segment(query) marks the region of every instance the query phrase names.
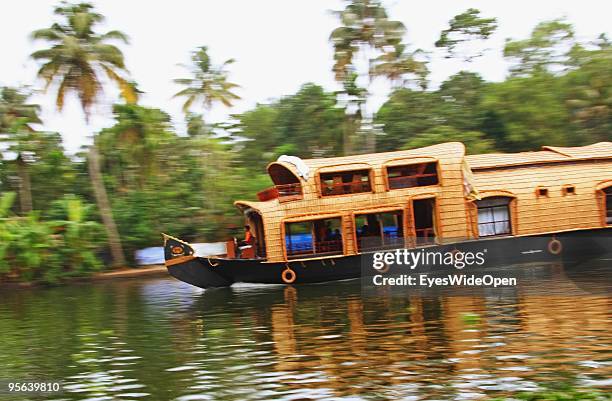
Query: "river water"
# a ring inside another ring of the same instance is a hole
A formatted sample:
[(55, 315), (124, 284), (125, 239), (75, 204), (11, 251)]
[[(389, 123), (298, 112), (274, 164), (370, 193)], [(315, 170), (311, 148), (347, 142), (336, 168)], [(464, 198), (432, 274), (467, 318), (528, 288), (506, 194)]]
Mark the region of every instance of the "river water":
[[(578, 295), (550, 280), (539, 282), (540, 273), (530, 282), (542, 291), (523, 292), (520, 288), (502, 293), (485, 291), (468, 295), (389, 295), (364, 293), (358, 280), (293, 287), (238, 285), (231, 288), (202, 291), (168, 277), (121, 280), (47, 288), (0, 290), (0, 379), (20, 380), (31, 378), (62, 381), (65, 389), (59, 394), (18, 396), (0, 393), (0, 399), (135, 400), (452, 400), (505, 397), (550, 386), (568, 386), (610, 391), (612, 372), (612, 297), (608, 291), (584, 291)], [(597, 276), (584, 279), (580, 286), (591, 289), (609, 278), (606, 271)], [(536, 267), (558, 275), (560, 267)]]

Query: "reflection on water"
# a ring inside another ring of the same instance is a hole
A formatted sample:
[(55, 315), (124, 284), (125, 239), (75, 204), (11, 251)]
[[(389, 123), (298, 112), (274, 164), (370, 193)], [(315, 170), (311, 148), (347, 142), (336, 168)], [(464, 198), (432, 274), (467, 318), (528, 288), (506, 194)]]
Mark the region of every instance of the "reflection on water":
[[(566, 382), (578, 387), (609, 389), (612, 372), (611, 295), (599, 292), (578, 297), (560, 295), (549, 280), (550, 292), (522, 293), (520, 288), (500, 295), (440, 296), (369, 296), (361, 291), (359, 280), (297, 287), (240, 285), (232, 288), (202, 291), (168, 278), (120, 281), (47, 289), (3, 291), (0, 295), (0, 378), (40, 377), (64, 380), (66, 392), (46, 399), (251, 400), (316, 400), (323, 399), (378, 400), (463, 399), (507, 396), (553, 383)], [(605, 278), (592, 277), (593, 284)]]

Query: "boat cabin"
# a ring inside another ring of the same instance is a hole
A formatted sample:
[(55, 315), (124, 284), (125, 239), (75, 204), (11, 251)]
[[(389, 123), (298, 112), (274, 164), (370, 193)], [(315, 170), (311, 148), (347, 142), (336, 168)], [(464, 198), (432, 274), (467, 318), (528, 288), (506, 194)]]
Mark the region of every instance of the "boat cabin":
[(455, 142), (402, 151), (321, 159), (303, 160), (284, 156), (269, 165), (267, 170), (275, 186), (258, 193), (258, 202), (238, 201), (234, 203), (243, 214), (255, 238), (252, 250), (240, 256), (262, 258), (269, 262), (296, 261), (315, 258), (326, 259), (381, 250), (449, 243), (471, 239), (484, 239), (502, 236), (516, 236), (612, 226), (612, 142), (606, 142), (575, 148), (544, 147), (541, 151), (510, 154), (465, 155), (463, 144)]

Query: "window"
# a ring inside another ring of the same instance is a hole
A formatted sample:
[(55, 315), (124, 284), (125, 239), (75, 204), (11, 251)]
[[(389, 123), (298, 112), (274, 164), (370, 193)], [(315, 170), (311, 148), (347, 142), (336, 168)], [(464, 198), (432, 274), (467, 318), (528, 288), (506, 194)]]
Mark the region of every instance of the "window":
[(388, 187), (390, 189), (397, 189), (415, 187), (434, 185), (438, 185), (437, 162), (429, 162), (427, 163), (422, 163), (398, 166), (388, 166), (386, 169), (387, 173)]
[(290, 223), (285, 223), (285, 241), (288, 258), (295, 258), (313, 256), (323, 256), (328, 255), (343, 254), (343, 248), (341, 218), (337, 218), (323, 219), (311, 221)]
[(575, 194), (575, 186), (571, 185), (565, 185), (564, 187), (563, 185), (562, 191), (563, 195)]
[(603, 189), (605, 196), (606, 224), (608, 225), (612, 225), (612, 186), (607, 188)]
[(479, 235), (480, 237), (511, 234), (511, 226), (509, 206), (511, 198), (505, 197), (493, 197), (478, 201), (477, 200), (478, 216), (478, 223)]
[(355, 215), (355, 221), (358, 249), (359, 252), (370, 250), (401, 248), (405, 246), (403, 231), (403, 212), (400, 210), (388, 212)]
[(548, 197), (549, 193), (548, 188), (540, 187), (539, 186), (536, 190), (536, 193), (537, 197)]
[(355, 170), (340, 172), (320, 173), (321, 191), (322, 196), (328, 196), (368, 192), (372, 191), (370, 180), (370, 171), (368, 168), (363, 170)]

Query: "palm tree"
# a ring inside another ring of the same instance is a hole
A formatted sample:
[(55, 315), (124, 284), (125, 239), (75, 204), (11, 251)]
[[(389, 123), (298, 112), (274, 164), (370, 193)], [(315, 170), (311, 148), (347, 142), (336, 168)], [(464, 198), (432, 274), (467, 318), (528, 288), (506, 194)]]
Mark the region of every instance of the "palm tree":
[(98, 147), (105, 155), (104, 171), (109, 171), (120, 177), (120, 190), (127, 190), (131, 183), (140, 190), (144, 189), (145, 184), (149, 178), (157, 176), (165, 160), (160, 155), (164, 146), (172, 137), (170, 126), (170, 116), (160, 110), (133, 104), (117, 104), (112, 107), (116, 122), (113, 126), (102, 130), (98, 135)]
[[(403, 47), (399, 50), (405, 31), (404, 25), (399, 21), (390, 20), (384, 7), (379, 0), (349, 0), (344, 10), (337, 12), (341, 25), (332, 31), (330, 38), (334, 48), (334, 56), (335, 62), (333, 68), (336, 80), (340, 83), (345, 83), (352, 73), (356, 72), (366, 80), (364, 107), (367, 102), (368, 90), (372, 79), (380, 73), (373, 68), (378, 62), (392, 63), (396, 60), (398, 53), (402, 53)], [(368, 151), (374, 151), (375, 145), (375, 137), (371, 131), (366, 139)], [(360, 55), (363, 59), (364, 63), (367, 67), (367, 71), (361, 73), (357, 72), (357, 60)], [(372, 117), (362, 112), (363, 116), (362, 125), (370, 121)], [(345, 143), (345, 155), (353, 150)]]
[(240, 86), (228, 81), (228, 74), (225, 68), (235, 61), (232, 59), (227, 60), (219, 66), (213, 66), (206, 46), (202, 46), (194, 51), (191, 58), (192, 64), (186, 67), (191, 71), (192, 77), (175, 79), (174, 82), (185, 87), (173, 96), (186, 98), (183, 106), (183, 110), (187, 115), (195, 102), (200, 102), (205, 109), (209, 109), (216, 103), (220, 103), (227, 107), (231, 107), (234, 100), (240, 100), (239, 96), (231, 91)]
[[(63, 109), (65, 96), (70, 93), (77, 95), (88, 123), (92, 106), (96, 103), (103, 88), (103, 77), (115, 83), (120, 90), (122, 97), (129, 103), (136, 102), (137, 96), (133, 84), (124, 77), (127, 73), (121, 50), (107, 41), (116, 40), (127, 43), (127, 35), (115, 30), (100, 34), (93, 29), (104, 20), (103, 15), (94, 12), (94, 6), (88, 3), (71, 4), (63, 2), (53, 11), (61, 19), (49, 28), (34, 31), (31, 36), (35, 40), (43, 40), (50, 44), (49, 48), (33, 52), (31, 58), (44, 62), (37, 74), (46, 84), (45, 90), (54, 87), (56, 91), (56, 104), (59, 111)], [(119, 234), (113, 216), (107, 193), (102, 180), (99, 157), (95, 140), (88, 153), (88, 166), (94, 195), (107, 233), (114, 266), (125, 265), (125, 260)]]
[(32, 153), (35, 153), (35, 149), (38, 141), (35, 129), (30, 124), (42, 123), (38, 115), (40, 109), (39, 105), (33, 104), (28, 104), (27, 99), (31, 94), (16, 88), (5, 87), (0, 89), (0, 141), (9, 143), (9, 150), (14, 152), (18, 155), (15, 161), (17, 171), (19, 178), (19, 193), (20, 209), (23, 214), (30, 212), (32, 209), (32, 201), (31, 184), (28, 161)]

